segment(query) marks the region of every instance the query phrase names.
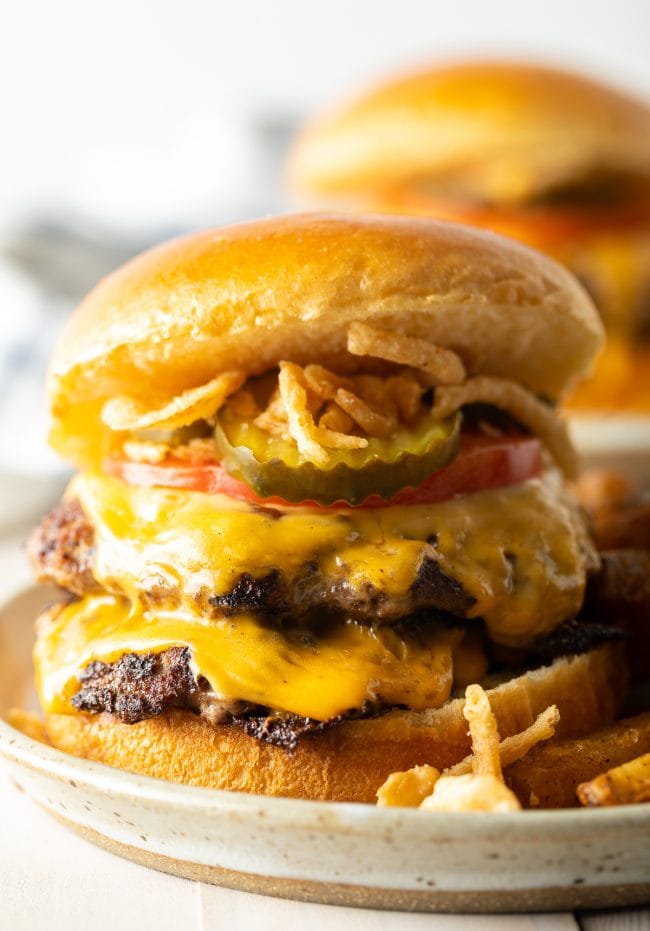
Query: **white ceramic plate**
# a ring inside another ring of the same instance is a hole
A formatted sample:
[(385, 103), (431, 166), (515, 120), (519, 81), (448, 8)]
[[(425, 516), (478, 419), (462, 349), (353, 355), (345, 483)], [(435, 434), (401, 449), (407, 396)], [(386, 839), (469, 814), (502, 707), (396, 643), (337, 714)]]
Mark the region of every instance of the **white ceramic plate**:
[(26, 737), (5, 721), (10, 706), (33, 707), (31, 655), (33, 619), (52, 594), (32, 587), (0, 609), (0, 749), (14, 781), (51, 814), (93, 842), (140, 863), (183, 876), (255, 892), (321, 902), (414, 910), (477, 912), (549, 910), (636, 904), (650, 900), (650, 805), (595, 811), (526, 812), (511, 814), (428, 814), (406, 809), (379, 809), (366, 805), (277, 799), (181, 786), (77, 759)]

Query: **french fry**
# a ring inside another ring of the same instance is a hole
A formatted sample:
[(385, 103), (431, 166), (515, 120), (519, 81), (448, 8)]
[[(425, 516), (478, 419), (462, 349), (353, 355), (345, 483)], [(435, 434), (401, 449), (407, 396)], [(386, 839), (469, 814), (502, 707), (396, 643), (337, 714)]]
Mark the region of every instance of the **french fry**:
[(459, 775), (448, 772), (436, 781), (432, 794), (422, 801), (420, 808), (429, 811), (485, 811), (500, 812), (517, 811), (521, 807), (517, 798), (503, 782), (500, 757), (500, 747), (496, 721), (486, 693), (477, 683), (467, 686), (463, 714), (469, 724), (473, 753), (469, 761), (471, 772)]
[(505, 768), (505, 780), (526, 807), (537, 807), (546, 809), (571, 807), (576, 805), (576, 793), (578, 785), (591, 780), (610, 768), (617, 767), (642, 754), (650, 753), (650, 711), (639, 715), (619, 721), (585, 737), (558, 739), (535, 747), (522, 759)]
[(650, 752), (599, 775), (591, 781), (582, 783), (578, 786), (577, 793), (579, 800), (583, 806), (595, 807), (631, 804), (650, 801)]
[(151, 429), (172, 430), (198, 420), (212, 416), (222, 405), (226, 398), (243, 385), (246, 377), (244, 373), (237, 371), (229, 371), (221, 374), (206, 384), (188, 390), (152, 410), (140, 401), (127, 396), (121, 396), (108, 400), (103, 406), (101, 416), (104, 423), (112, 430), (130, 432)]
[(577, 460), (565, 424), (550, 407), (542, 402), (523, 386), (509, 380), (488, 376), (477, 376), (467, 380), (465, 384), (436, 388), (433, 409), (434, 416), (445, 419), (464, 405), (479, 402), (490, 404), (507, 412), (542, 440), (557, 463), (568, 477), (575, 477), (577, 470)]
[(536, 744), (551, 737), (559, 720), (559, 713), (556, 706), (549, 706), (527, 729), (500, 742), (494, 715), (487, 695), (478, 684), (467, 686), (463, 713), (469, 724), (473, 753), (441, 774), (431, 766), (417, 766), (410, 770), (391, 774), (377, 792), (379, 806), (419, 807), (427, 811), (515, 811), (521, 808), (520, 800), (503, 781), (502, 767), (522, 757)]
[(425, 374), (430, 385), (454, 385), (462, 383), (465, 378), (465, 368), (459, 356), (451, 350), (440, 347), (421, 339), (404, 335), (396, 332), (379, 329), (360, 322), (354, 322), (349, 326), (347, 348), (354, 355), (375, 357), (415, 368)]

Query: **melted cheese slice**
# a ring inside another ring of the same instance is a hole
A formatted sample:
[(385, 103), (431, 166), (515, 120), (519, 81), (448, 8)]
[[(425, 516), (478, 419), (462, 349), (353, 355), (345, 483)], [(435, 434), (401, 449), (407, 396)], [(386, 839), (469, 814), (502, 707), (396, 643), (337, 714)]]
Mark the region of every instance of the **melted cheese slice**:
[(315, 633), (302, 628), (287, 632), (263, 625), (257, 618), (246, 615), (210, 621), (198, 613), (158, 611), (153, 614), (130, 606), (126, 600), (107, 595), (85, 598), (41, 618), (34, 657), (39, 695), (43, 709), (50, 713), (73, 713), (70, 699), (79, 688), (79, 674), (92, 660), (114, 661), (127, 652), (155, 652), (177, 644), (190, 648), (195, 673), (206, 677), (218, 697), (228, 700), (242, 700), (322, 720), (353, 708), (360, 708), (366, 700), (406, 706), (416, 710), (441, 706), (449, 696), (452, 685), (452, 651), (462, 638), (461, 630), (433, 629), (425, 633), (401, 635), (392, 627), (371, 628), (348, 620)]
[(220, 495), (159, 488), (139, 488), (100, 474), (80, 474), (71, 483), (68, 496), (78, 498), (95, 531), (96, 552), (92, 573), (105, 591), (123, 596), (134, 606), (155, 604), (193, 616), (211, 595), (229, 594), (242, 572), (259, 578), (278, 568), (289, 585), (305, 577), (306, 566), (317, 567), (319, 586), (344, 588), (353, 598), (366, 599), (369, 592), (394, 598), (407, 597), (424, 559), (436, 559), (443, 572), (460, 583), (476, 601), (467, 615), (484, 618), (493, 641), (520, 647), (574, 615), (582, 605), (587, 566), (596, 558), (586, 536), (583, 520), (555, 472), (548, 472), (544, 477), (435, 504), (361, 510), (289, 508), (270, 513)]

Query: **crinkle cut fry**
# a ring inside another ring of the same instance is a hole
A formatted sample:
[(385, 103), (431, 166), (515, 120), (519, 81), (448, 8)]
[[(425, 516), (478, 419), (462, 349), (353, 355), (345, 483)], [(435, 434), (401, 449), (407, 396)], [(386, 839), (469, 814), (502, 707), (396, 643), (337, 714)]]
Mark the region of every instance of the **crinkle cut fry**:
[(650, 802), (650, 753), (647, 753), (599, 775), (593, 779), (578, 786), (577, 792), (578, 798), (582, 805), (592, 807), (598, 807)]

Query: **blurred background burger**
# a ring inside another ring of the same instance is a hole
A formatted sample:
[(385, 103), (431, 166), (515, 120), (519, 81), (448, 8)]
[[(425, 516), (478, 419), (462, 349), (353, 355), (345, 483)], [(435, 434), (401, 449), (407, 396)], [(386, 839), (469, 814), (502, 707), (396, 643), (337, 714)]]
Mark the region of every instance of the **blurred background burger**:
[(341, 206), (451, 218), (511, 235), (555, 256), (574, 271), (594, 297), (608, 332), (608, 344), (591, 378), (572, 395), (567, 406), (576, 414), (599, 414), (598, 422), (581, 422), (577, 437), (589, 446), (615, 443), (624, 416), (626, 442), (650, 446), (650, 231), (650, 107), (640, 99), (572, 71), (517, 62), (468, 60), (455, 64), (437, 65), (392, 79), (315, 118), (300, 135), (291, 154), (289, 171), (292, 187), (302, 199)]

